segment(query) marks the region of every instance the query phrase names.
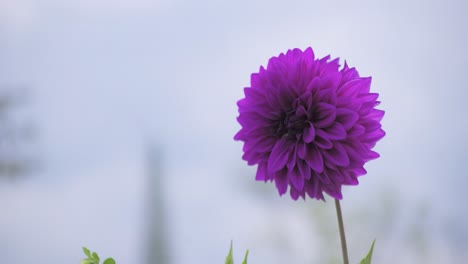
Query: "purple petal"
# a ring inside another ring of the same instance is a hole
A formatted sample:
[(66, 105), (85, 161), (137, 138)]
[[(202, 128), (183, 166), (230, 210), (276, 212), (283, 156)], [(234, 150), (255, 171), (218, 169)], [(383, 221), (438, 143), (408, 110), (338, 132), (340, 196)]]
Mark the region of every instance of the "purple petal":
[(328, 175), (324, 172), (322, 173), (317, 174), (317, 175), (319, 179), (323, 184), (324, 185), (329, 185), (334, 183), (329, 179)]
[(314, 110), (313, 119), (314, 117), (315, 121), (314, 125), (318, 127), (318, 128), (322, 128), (330, 125), (335, 121), (336, 115), (336, 110), (335, 106), (325, 103), (321, 102), (316, 105), (316, 106)]
[(290, 190), (290, 194), (292, 199), (295, 201), (300, 197), (300, 192), (295, 189), (296, 188), (291, 187)]
[(365, 128), (362, 126), (358, 124), (356, 124), (347, 132), (348, 138), (354, 138), (359, 136), (365, 133)]
[(297, 144), (296, 142), (296, 146), (293, 146), (291, 152), (290, 150), (289, 159), (287, 163), (287, 167), (288, 169), (292, 169), (296, 164), (296, 160), (297, 152), (296, 154), (297, 150), (296, 152), (297, 146), (296, 148)]
[(353, 169), (354, 174), (357, 176), (359, 176), (367, 174), (367, 172), (364, 167), (361, 167)]
[(275, 144), (276, 139), (273, 137), (261, 137), (254, 140), (258, 140), (253, 142), (251, 147), (254, 151), (259, 152), (266, 152), (271, 150)]
[(321, 86), (321, 82), (322, 82), (320, 77), (316, 76), (309, 82), (307, 86), (306, 91), (310, 92), (319, 90), (319, 89)]
[(309, 114), (304, 107), (305, 106), (300, 105), (300, 107), (299, 105), (296, 111), (296, 115), (299, 117), (308, 117), (309, 115)]
[(357, 98), (362, 101), (367, 102), (374, 102), (378, 99), (379, 95), (378, 93), (366, 93), (364, 94), (360, 94)]
[(256, 178), (254, 178), (258, 181), (265, 181), (265, 182), (269, 179), (268, 175), (267, 166), (266, 162), (260, 162), (257, 169)]
[(370, 89), (371, 79), (370, 77), (366, 78), (362, 78), (356, 79), (351, 80), (343, 85), (337, 89), (337, 92), (338, 96), (343, 97), (353, 97), (359, 94), (360, 93), (368, 93), (369, 89)]
[(361, 121), (360, 120), (360, 124), (365, 128), (366, 132), (367, 133), (372, 132), (381, 128), (381, 125), (379, 121), (366, 119)]
[(325, 150), (321, 152), (324, 156), (324, 158), (336, 165), (339, 166), (347, 166), (351, 163), (350, 162), (348, 155), (344, 147), (338, 142), (334, 142), (333, 144), (333, 148), (329, 150)]
[(340, 84), (343, 84), (353, 79), (359, 78), (359, 75), (356, 69), (354, 68), (349, 68), (346, 62), (345, 61), (345, 65), (341, 72), (342, 72), (343, 76), (342, 77), (342, 83)]
[(321, 102), (333, 105), (336, 105), (337, 103), (337, 99), (335, 89), (326, 87), (316, 91), (316, 93), (314, 95), (318, 102)]
[(303, 54), (303, 58), (306, 62), (311, 63), (314, 61), (315, 57), (313, 50), (311, 47), (308, 47), (308, 48), (304, 50)]
[(309, 143), (313, 141), (314, 141), (316, 134), (315, 129), (313, 125), (314, 124), (309, 123), (309, 127), (308, 128), (304, 128), (303, 137), (303, 139), (305, 143)]
[(341, 185), (327, 185), (323, 187), (323, 190), (329, 195), (334, 198), (338, 200), (340, 200), (343, 198), (341, 190)]
[(312, 93), (311, 95), (310, 91), (306, 91), (303, 95), (300, 96), (300, 102), (304, 104), (305, 104), (307, 110), (309, 110), (312, 106)]
[(302, 190), (304, 186), (304, 175), (300, 172), (298, 167), (296, 165), (293, 169), (288, 171), (288, 173), (290, 181), (294, 187), (298, 190)]
[(288, 184), (287, 170), (285, 169), (284, 169), (277, 172), (276, 171), (275, 178), (275, 184), (278, 190), (280, 196), (287, 192)]
[(320, 129), (317, 129), (316, 131), (316, 135), (314, 143), (316, 146), (322, 149), (330, 149), (334, 146), (333, 145), (326, 132)]
[(347, 135), (346, 132), (345, 128), (339, 123), (332, 123), (334, 124), (330, 126), (325, 129), (326, 132), (329, 139), (334, 140), (338, 140), (345, 139)]
[(324, 167), (322, 155), (320, 151), (313, 145), (309, 145), (311, 146), (308, 146), (305, 160), (310, 167), (316, 172), (319, 173), (323, 172)]
[(278, 141), (277, 141), (270, 155), (268, 162), (268, 171), (272, 172), (273, 173), (278, 171), (284, 167), (288, 161), (291, 148), (291, 144), (286, 138), (282, 138)]
[(367, 156), (366, 161), (372, 160), (376, 159), (380, 157), (380, 154), (374, 151), (369, 151), (368, 155)]
[(340, 174), (340, 172), (335, 170), (329, 169), (328, 171), (327, 169), (327, 174), (331, 181), (332, 180), (336, 185), (343, 184), (345, 181), (344, 177)]
[(333, 71), (325, 75), (322, 75), (322, 87), (327, 88), (336, 89), (340, 83), (341, 82), (342, 74), (337, 71), (335, 71), (331, 70)]
[(305, 190), (309, 196), (309, 197), (318, 199), (323, 200), (324, 200), (324, 198), (321, 190), (320, 185), (318, 178), (314, 177), (313, 177), (308, 181), (307, 181), (305, 186)]
[(344, 108), (338, 108), (336, 112), (336, 121), (337, 121), (342, 124), (345, 129), (348, 130), (356, 123), (359, 118), (358, 114), (355, 112), (351, 110)]
[(386, 132), (381, 129), (378, 130), (373, 132), (372, 133), (363, 135), (363, 137), (362, 142), (367, 143), (374, 143), (376, 142), (385, 136)]
[(342, 175), (344, 176), (345, 180), (345, 184), (348, 185), (358, 185), (359, 183), (357, 179), (357, 178), (356, 174), (351, 171), (346, 171), (342, 170)]
[(236, 133), (234, 137), (234, 140), (243, 140), (245, 137), (245, 131), (246, 130), (242, 129)]
[(385, 111), (377, 109), (372, 109), (368, 115), (365, 117), (371, 119), (378, 121), (381, 121), (385, 113)]
[(359, 143), (356, 143), (354, 144), (350, 142), (347, 142), (342, 144), (346, 151), (350, 160), (356, 163), (362, 163), (363, 161), (363, 157), (368, 151), (366, 148)]
[(298, 157), (302, 159), (305, 159), (307, 151), (307, 147), (308, 147), (306, 143), (302, 142), (298, 142), (296, 149)]
[(297, 200), (300, 197), (305, 200), (305, 191), (303, 190), (300, 191), (295, 189), (294, 187), (291, 187), (290, 192), (291, 196), (293, 200)]
[(304, 179), (309, 180), (311, 177), (311, 169), (308, 165), (304, 160), (298, 160), (297, 164), (299, 171), (304, 177)]

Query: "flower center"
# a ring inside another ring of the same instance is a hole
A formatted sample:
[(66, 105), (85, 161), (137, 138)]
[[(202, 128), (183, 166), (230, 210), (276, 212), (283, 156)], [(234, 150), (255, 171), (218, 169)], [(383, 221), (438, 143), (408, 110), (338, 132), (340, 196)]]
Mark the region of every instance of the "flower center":
[(276, 128), (275, 136), (277, 136), (281, 138), (284, 137), (292, 138), (296, 138), (302, 134), (307, 125), (306, 117), (303, 116), (301, 117), (297, 115), (295, 110), (291, 110), (282, 114), (282, 117), (277, 121)]

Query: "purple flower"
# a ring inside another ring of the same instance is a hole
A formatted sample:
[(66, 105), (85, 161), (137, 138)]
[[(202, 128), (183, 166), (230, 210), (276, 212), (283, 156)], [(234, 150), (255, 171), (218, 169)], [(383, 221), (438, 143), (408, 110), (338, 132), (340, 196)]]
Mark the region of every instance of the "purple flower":
[(291, 197), (296, 200), (300, 197), (305, 198), (305, 194), (312, 198), (324, 200), (323, 192), (337, 199), (342, 199), (341, 185), (358, 185), (357, 177), (366, 174), (364, 164), (368, 161), (379, 157), (379, 154), (371, 150), (380, 139), (385, 135), (380, 122), (385, 112), (374, 108), (379, 104), (377, 93), (370, 93), (371, 77), (361, 78), (355, 68), (349, 68), (347, 64), (340, 70), (339, 59), (330, 60), (330, 55), (316, 60), (312, 48), (307, 48), (304, 52), (299, 49), (290, 50), (286, 53), (270, 59), (266, 68), (260, 67), (259, 73), (251, 74), (251, 86), (244, 89), (245, 97), (237, 102), (240, 114), (237, 119), (243, 128), (235, 135), (235, 140), (244, 141), (243, 158), (250, 165), (258, 165), (256, 176), (257, 181), (274, 181), (280, 195), (286, 193), (289, 185)]

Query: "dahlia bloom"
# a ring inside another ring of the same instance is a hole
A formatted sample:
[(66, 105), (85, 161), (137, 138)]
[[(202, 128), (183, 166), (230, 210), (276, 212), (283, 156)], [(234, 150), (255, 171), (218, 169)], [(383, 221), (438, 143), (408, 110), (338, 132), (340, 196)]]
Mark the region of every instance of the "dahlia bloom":
[(260, 67), (259, 72), (251, 75), (251, 87), (244, 88), (245, 97), (237, 102), (239, 109), (238, 121), (242, 127), (233, 139), (243, 141), (243, 158), (250, 165), (257, 165), (256, 181), (274, 181), (280, 195), (285, 194), (290, 186), (290, 195), (295, 200), (306, 195), (312, 198), (324, 200), (323, 192), (337, 199), (342, 199), (341, 186), (346, 185), (358, 185), (358, 176), (366, 174), (364, 163), (380, 156), (371, 149), (385, 135), (380, 122), (385, 112), (374, 108), (379, 104), (377, 93), (370, 93), (371, 77), (361, 78), (355, 68), (349, 68), (347, 64), (340, 70), (339, 58), (330, 61), (330, 55), (317, 60), (311, 47), (305, 50), (295, 49), (270, 59), (266, 68)]

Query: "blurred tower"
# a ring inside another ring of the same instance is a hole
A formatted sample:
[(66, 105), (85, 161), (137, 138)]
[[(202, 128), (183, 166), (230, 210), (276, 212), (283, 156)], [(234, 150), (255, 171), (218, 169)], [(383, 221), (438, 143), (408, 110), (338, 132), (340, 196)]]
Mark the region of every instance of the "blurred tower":
[(165, 193), (163, 171), (163, 155), (160, 147), (149, 145), (147, 152), (147, 174), (146, 197), (147, 201), (146, 214), (146, 230), (145, 234), (146, 238), (146, 264), (169, 264), (168, 243), (168, 232)]
[(14, 178), (20, 176), (30, 173), (37, 166), (34, 153), (34, 148), (35, 130), (30, 120), (26, 117), (22, 111), (27, 109), (17, 106), (23, 106), (28, 98), (27, 90), (21, 89), (17, 87), (7, 87), (1, 86), (0, 89), (0, 177)]

